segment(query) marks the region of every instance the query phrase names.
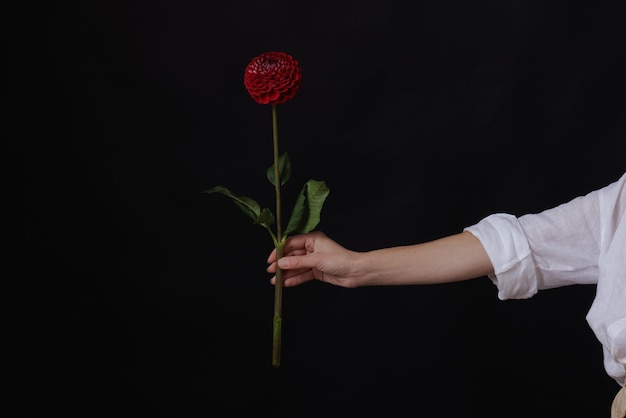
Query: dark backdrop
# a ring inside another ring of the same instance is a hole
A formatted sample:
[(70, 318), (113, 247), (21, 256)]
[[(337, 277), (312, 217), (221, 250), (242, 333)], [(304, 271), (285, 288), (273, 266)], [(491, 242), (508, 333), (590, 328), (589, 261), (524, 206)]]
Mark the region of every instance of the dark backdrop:
[(274, 190), (264, 176), (272, 161), (270, 108), (253, 102), (243, 87), (243, 70), (252, 57), (271, 50), (289, 52), (303, 66), (303, 85), (293, 100), (279, 107), (280, 150), (289, 152), (294, 171), (282, 194), (288, 203), (308, 178), (324, 179), (331, 189), (318, 227), (348, 248), (360, 250), (421, 242), (454, 233), (496, 211), (520, 215), (551, 207), (616, 180), (624, 171), (626, 120), (624, 68), (626, 30), (616, 2), (530, 1), (478, 2), (454, 1), (315, 1), (134, 1), (18, 3), (3, 6), (4, 68), (9, 70), (4, 85), (3, 140), (10, 145), (5, 156), (5, 273), (3, 277), (3, 378), (9, 386), (3, 408), (18, 407), (20, 417), (225, 416), (249, 413), (289, 417), (605, 416), (618, 386), (603, 372), (601, 348), (584, 320), (595, 293), (593, 285), (547, 290), (529, 300), (500, 302), (488, 278), (439, 286), (342, 289), (316, 282), (285, 290), (282, 368), (271, 367), (273, 288), (264, 267), (273, 243), (264, 229), (253, 224), (224, 196), (199, 193), (219, 183), (272, 207)]

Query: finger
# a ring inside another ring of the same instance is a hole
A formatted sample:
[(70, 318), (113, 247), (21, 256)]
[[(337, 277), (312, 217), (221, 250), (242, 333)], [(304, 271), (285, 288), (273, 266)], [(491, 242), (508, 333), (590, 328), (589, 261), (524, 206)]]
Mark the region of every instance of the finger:
[(313, 280), (314, 278), (312, 272), (309, 274), (300, 275), (288, 278), (283, 281), (283, 286), (286, 287), (294, 287)]
[[(282, 274), (283, 280), (289, 279), (296, 276), (301, 275), (305, 275), (309, 272), (313, 273), (312, 272), (311, 269), (300, 269), (296, 270), (282, 270)], [(276, 269), (274, 267), (270, 273), (276, 273)], [(275, 267), (275, 262), (273, 266)], [(275, 276), (271, 279), (273, 280)]]
[(269, 256), (268, 257), (267, 261), (268, 263), (272, 263), (276, 261), (276, 259), (277, 251), (275, 247), (271, 252)]
[[(270, 267), (272, 268), (272, 272), (275, 271), (276, 255), (274, 251), (268, 258), (267, 262), (269, 263), (268, 270), (266, 271), (270, 271), (269, 269)], [(293, 256), (306, 255), (306, 250), (302, 249), (297, 249), (283, 255), (283, 257), (288, 256)]]
[[(300, 269), (291, 269), (287, 270), (285, 269), (281, 269), (283, 273), (283, 278), (288, 278), (292, 276), (295, 276), (299, 274), (303, 274), (301, 273), (312, 270), (308, 268), (302, 268)], [(277, 268), (276, 262), (274, 262), (268, 266), (265, 270), (269, 273), (277, 274), (276, 273), (276, 266)]]
[(315, 268), (319, 269), (319, 257), (314, 253), (310, 253), (312, 254), (303, 255), (285, 256), (277, 261), (279, 267), (284, 270), (310, 269)]
[[(310, 269), (305, 271), (288, 277), (283, 277), (283, 287), (293, 287), (315, 279), (313, 272)], [(270, 279), (270, 284), (275, 285), (276, 283), (276, 275)]]
[(307, 240), (310, 238), (310, 234), (298, 234), (300, 235), (295, 235), (288, 238), (285, 244), (284, 249), (284, 253), (288, 253), (296, 249), (301, 249), (305, 248)]
[[(289, 249), (285, 248), (283, 251), (283, 256), (302, 255), (306, 254), (306, 250), (303, 248), (299, 248)], [(268, 257), (267, 261), (268, 263), (272, 263), (276, 261), (277, 253), (276, 248), (274, 248)]]
[(306, 249), (300, 248), (290, 251), (286, 252), (284, 252), (283, 257), (286, 256), (294, 256), (303, 255), (307, 254), (307, 253)]

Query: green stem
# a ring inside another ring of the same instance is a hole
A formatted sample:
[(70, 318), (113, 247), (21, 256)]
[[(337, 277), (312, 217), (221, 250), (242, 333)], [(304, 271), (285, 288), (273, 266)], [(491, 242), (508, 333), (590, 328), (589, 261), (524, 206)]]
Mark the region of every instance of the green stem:
[[(276, 239), (277, 261), (282, 257), (284, 244), (282, 234), (281, 194), (280, 196), (281, 186), (279, 159), (278, 134), (277, 111), (277, 106), (272, 104), (272, 117), (273, 139), (275, 186), (276, 208)], [(273, 344), (272, 363), (274, 367), (280, 367), (281, 347), (282, 321), (282, 298), (283, 278), (282, 271), (277, 265), (276, 270), (276, 276), (274, 306), (273, 331)]]
[[(274, 367), (279, 367), (281, 358), (281, 345), (282, 323), (281, 307), (282, 297), (282, 270), (277, 267), (276, 272), (276, 278), (275, 291), (274, 306), (273, 329), (273, 344), (272, 363)], [(282, 258), (283, 248), (283, 243), (279, 243), (277, 247), (277, 259)]]
[(281, 192), (281, 185), (279, 161), (278, 131), (277, 112), (277, 106), (272, 104), (272, 117), (273, 139), (274, 163), (275, 185), (276, 207), (276, 238), (279, 243), (282, 241), (282, 235)]

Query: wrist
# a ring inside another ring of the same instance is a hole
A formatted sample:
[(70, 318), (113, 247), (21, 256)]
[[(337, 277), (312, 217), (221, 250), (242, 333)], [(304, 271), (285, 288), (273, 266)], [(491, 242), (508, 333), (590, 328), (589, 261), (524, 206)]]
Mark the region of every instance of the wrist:
[(353, 252), (353, 260), (351, 264), (353, 268), (349, 276), (353, 277), (354, 287), (372, 286), (380, 284), (380, 274), (377, 273), (374, 251), (367, 251), (365, 252)]

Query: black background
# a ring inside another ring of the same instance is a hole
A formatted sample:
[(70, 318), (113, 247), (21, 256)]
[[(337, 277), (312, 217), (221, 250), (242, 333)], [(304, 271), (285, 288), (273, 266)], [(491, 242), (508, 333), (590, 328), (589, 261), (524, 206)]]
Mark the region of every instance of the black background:
[(220, 416), (249, 413), (280, 417), (527, 416), (605, 417), (618, 386), (603, 371), (601, 348), (584, 320), (596, 290), (590, 285), (547, 290), (528, 300), (502, 302), (488, 279), (436, 286), (342, 289), (316, 282), (285, 290), (282, 368), (271, 367), (271, 332), (274, 294), (264, 267), (273, 243), (264, 229), (252, 223), (224, 196), (199, 193), (219, 183), (272, 207), (273, 190), (264, 173), (272, 163), (271, 108), (253, 102), (243, 86), (243, 70), (253, 56), (273, 50), (291, 53), (303, 68), (303, 84), (294, 99), (278, 108), (280, 148), (290, 154), (294, 173), (283, 191), (286, 208), (307, 178), (325, 180), (331, 190), (318, 228), (354, 251), (421, 242), (454, 233), (495, 211), (521, 215), (551, 207), (616, 180), (624, 171), (626, 120), (626, 30), (616, 2), (544, 1), (465, 2), (461, 1), (315, 1), (176, 1), (112, 1), (24, 3), (3, 6), (4, 68), (9, 70), (4, 83), (3, 139), (10, 145), (5, 157), (5, 270), (2, 293), (4, 409), (17, 408), (19, 417)]

